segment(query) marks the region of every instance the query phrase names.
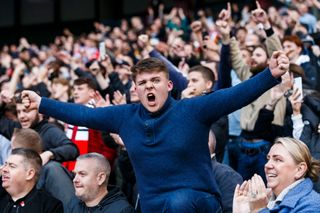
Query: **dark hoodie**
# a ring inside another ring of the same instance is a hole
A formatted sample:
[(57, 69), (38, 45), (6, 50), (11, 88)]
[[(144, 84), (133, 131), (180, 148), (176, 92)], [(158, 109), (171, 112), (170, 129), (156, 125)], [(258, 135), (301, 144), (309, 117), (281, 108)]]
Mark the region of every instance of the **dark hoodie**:
[(75, 196), (71, 201), (68, 207), (68, 213), (134, 213), (134, 210), (130, 205), (127, 200), (125, 196), (117, 187), (109, 185), (108, 188), (108, 193), (99, 203), (99, 204), (93, 207), (87, 207), (84, 202), (79, 199)]

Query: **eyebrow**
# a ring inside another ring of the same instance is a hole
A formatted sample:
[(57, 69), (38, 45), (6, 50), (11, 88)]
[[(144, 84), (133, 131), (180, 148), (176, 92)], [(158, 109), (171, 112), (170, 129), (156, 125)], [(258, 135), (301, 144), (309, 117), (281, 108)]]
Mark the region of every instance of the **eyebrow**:
[(13, 166), (17, 166), (17, 164), (10, 162), (5, 162), (6, 165)]
[(281, 157), (282, 159), (282, 156), (278, 154), (273, 154), (275, 155), (267, 155), (267, 158), (273, 157), (273, 158), (277, 157)]

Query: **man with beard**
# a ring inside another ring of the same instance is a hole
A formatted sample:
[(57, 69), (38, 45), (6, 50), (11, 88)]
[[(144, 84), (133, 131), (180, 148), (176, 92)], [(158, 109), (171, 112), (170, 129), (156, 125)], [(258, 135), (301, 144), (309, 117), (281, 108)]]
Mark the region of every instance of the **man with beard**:
[[(30, 110), (26, 108), (22, 103), (21, 98), (16, 98), (16, 108), (17, 112), (18, 122), (13, 121), (3, 116), (0, 111), (0, 134), (7, 138), (7, 139), (11, 140), (15, 128), (29, 128), (33, 129), (38, 132), (41, 137), (43, 144), (43, 148), (44, 152), (40, 154), (44, 166), (48, 161), (53, 160), (60, 162), (62, 162), (70, 160), (74, 160), (79, 154), (77, 147), (68, 139), (63, 131), (56, 126), (50, 123), (35, 109)], [(3, 90), (0, 97), (4, 100), (9, 100), (12, 98), (7, 97), (7, 93)]]
[[(270, 141), (265, 140), (264, 135), (254, 129), (260, 109), (264, 108), (267, 104), (271, 104), (275, 107), (274, 112), (275, 114), (273, 123), (281, 126), (283, 123), (285, 112), (286, 102), (284, 97), (280, 99), (277, 103), (269, 103), (270, 97), (270, 89), (253, 102), (241, 109), (240, 121), (241, 129), (242, 129), (241, 136), (242, 139), (238, 139), (229, 144), (228, 143), (229, 161), (231, 166), (242, 175), (244, 180), (248, 179), (256, 173), (265, 179), (265, 175), (263, 169), (266, 162), (266, 155), (270, 147)], [(271, 56), (274, 51), (282, 49), (280, 40), (276, 34), (273, 31), (265, 11), (260, 6), (257, 2), (257, 9), (252, 12), (252, 17), (257, 23), (261, 23), (267, 36), (265, 39), (265, 44), (250, 46), (252, 49), (252, 54), (248, 65), (242, 57), (239, 45), (235, 38), (230, 38), (230, 30), (231, 28), (228, 23), (231, 16), (231, 9), (223, 10), (220, 14), (221, 21), (217, 25), (220, 29), (225, 45), (230, 44), (230, 52), (232, 67), (236, 72), (240, 80), (244, 81), (258, 74), (268, 66), (268, 56)]]

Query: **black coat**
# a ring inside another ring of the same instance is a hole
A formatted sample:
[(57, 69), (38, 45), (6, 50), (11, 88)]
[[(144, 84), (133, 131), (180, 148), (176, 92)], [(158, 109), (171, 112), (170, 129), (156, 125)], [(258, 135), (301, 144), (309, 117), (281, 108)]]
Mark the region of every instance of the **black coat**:
[(75, 197), (72, 199), (68, 208), (68, 213), (122, 213), (134, 213), (134, 209), (130, 205), (127, 200), (125, 196), (117, 187), (113, 186), (108, 186), (108, 194), (101, 200), (99, 204), (94, 207), (87, 207), (84, 202)]
[[(61, 162), (65, 161), (74, 160), (79, 154), (78, 149), (74, 143), (68, 139), (65, 133), (60, 129), (56, 126), (47, 122), (46, 120), (42, 120), (31, 128), (35, 130), (35, 131), (39, 133), (43, 143), (43, 147), (44, 151), (50, 150), (54, 155), (54, 160)], [(3, 116), (0, 116), (0, 133), (5, 137), (10, 140), (13, 134), (14, 128), (21, 128), (21, 125), (17, 122), (8, 119)]]
[(0, 198), (0, 212), (3, 213), (62, 213), (64, 212), (62, 203), (61, 201), (56, 199), (48, 194), (44, 191), (38, 190), (34, 187), (26, 196), (14, 202), (11, 198), (9, 194), (7, 194), (7, 193)]

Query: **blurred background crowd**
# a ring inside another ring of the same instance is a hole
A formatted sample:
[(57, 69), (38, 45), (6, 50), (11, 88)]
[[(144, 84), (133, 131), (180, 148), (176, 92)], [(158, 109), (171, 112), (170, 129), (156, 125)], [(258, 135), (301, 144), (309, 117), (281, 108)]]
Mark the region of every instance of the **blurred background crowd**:
[[(216, 146), (212, 153), (217, 161), (230, 166), (246, 181), (256, 173), (262, 176), (265, 181), (264, 166), (267, 154), (275, 138), (284, 136), (299, 139), (309, 146), (313, 158), (320, 159), (320, 95), (320, 2), (316, 0), (287, 0), (231, 1), (229, 5), (220, 1), (175, 1), (168, 3), (158, 0), (152, 0), (136, 6), (145, 8), (133, 15), (122, 16), (117, 11), (125, 2), (113, 3), (112, 17), (102, 20), (96, 17), (90, 24), (86, 20), (86, 29), (72, 26), (64, 28), (62, 22), (59, 31), (44, 33), (45, 37), (37, 35), (42, 29), (37, 29), (34, 35), (12, 28), (15, 35), (10, 32), (1, 40), (0, 65), (0, 90), (3, 95), (0, 100), (0, 136), (2, 141), (10, 141), (14, 130), (11, 121), (19, 122), (20, 127), (37, 129), (40, 123), (45, 121), (55, 125), (64, 135), (76, 145), (81, 154), (96, 151), (107, 157), (112, 167), (111, 183), (119, 186), (133, 206), (137, 198), (134, 173), (120, 137), (114, 134), (69, 125), (50, 118), (29, 115), (18, 107), (19, 92), (25, 89), (33, 90), (43, 96), (66, 102), (72, 102), (92, 107), (100, 107), (139, 102), (135, 91), (130, 68), (141, 59), (152, 56), (164, 60), (170, 72), (170, 78), (174, 83), (174, 90), (170, 93), (175, 99), (190, 98), (233, 86), (257, 74), (268, 66), (268, 59), (275, 50), (284, 50), (290, 61), (290, 71), (282, 80), (281, 84), (271, 89), (258, 99), (244, 108), (220, 119), (212, 125)], [(68, 170), (73, 170), (75, 155), (66, 156), (49, 146), (44, 145), (44, 151), (52, 149), (56, 160), (62, 163)], [(296, 77), (302, 77), (302, 93), (294, 88)], [(320, 185), (315, 184), (315, 188), (319, 193)], [(5, 159), (5, 152), (1, 159)], [(8, 29), (4, 28), (3, 33)]]

